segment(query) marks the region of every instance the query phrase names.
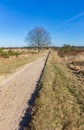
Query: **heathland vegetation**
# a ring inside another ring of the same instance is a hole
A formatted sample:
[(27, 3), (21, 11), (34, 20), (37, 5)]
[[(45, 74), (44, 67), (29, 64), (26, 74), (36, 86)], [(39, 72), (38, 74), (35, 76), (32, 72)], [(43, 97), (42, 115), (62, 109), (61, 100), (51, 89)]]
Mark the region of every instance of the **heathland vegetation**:
[(0, 48), (0, 57), (9, 58), (11, 56), (16, 56), (17, 57), (19, 55), (21, 54), (19, 52), (15, 52), (10, 49), (6, 51), (5, 52), (3, 48)]
[[(30, 106), (31, 111), (29, 116), (31, 120), (30, 121), (24, 129), (25, 130), (84, 130), (84, 49), (68, 45), (65, 45), (61, 48), (54, 49), (50, 48), (51, 52), (41, 80), (39, 86), (38, 90), (39, 90), (35, 100), (32, 106)], [(35, 48), (31, 49), (6, 49), (0, 48), (0, 76), (5, 75), (6, 75), (15, 71), (20, 67), (32, 61), (33, 61), (39, 57), (45, 52), (45, 48), (42, 50), (38, 52), (38, 49)]]
[(29, 62), (33, 61), (39, 57), (41, 56), (44, 51), (40, 51), (39, 54), (36, 49), (32, 49), (28, 48), (30, 49), (26, 48), (26, 49), (22, 48), (18, 48), (14, 49), (16, 48), (9, 49), (11, 48), (7, 48), (3, 49), (5, 48), (0, 48), (0, 76), (9, 74), (14, 72), (19, 68), (22, 66), (24, 66), (24, 65), (29, 63)]
[[(49, 58), (39, 87), (40, 87), (40, 91), (39, 91), (35, 101), (32, 108), (31, 116), (31, 120), (28, 124), (28, 126), (23, 129), (26, 130), (84, 130), (84, 79), (83, 75), (82, 75), (81, 79), (79, 75), (75, 75), (72, 70), (67, 67), (67, 62), (65, 59), (65, 57), (60, 57), (57, 53), (57, 51), (51, 51), (50, 57)], [(80, 55), (76, 55), (77, 58)], [(82, 56), (84, 53), (82, 55), (81, 53), (81, 58)], [(59, 54), (59, 51), (58, 52)]]

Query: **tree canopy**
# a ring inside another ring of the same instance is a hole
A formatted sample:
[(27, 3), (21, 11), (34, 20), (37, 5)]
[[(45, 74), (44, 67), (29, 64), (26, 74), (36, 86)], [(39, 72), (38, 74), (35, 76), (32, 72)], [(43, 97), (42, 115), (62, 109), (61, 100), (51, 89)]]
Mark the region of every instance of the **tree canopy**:
[(50, 35), (44, 28), (40, 27), (35, 27), (35, 28), (29, 31), (26, 37), (26, 41), (28, 42), (29, 40), (29, 46), (33, 47), (37, 47), (39, 49), (43, 47), (48, 47), (50, 45), (51, 41)]

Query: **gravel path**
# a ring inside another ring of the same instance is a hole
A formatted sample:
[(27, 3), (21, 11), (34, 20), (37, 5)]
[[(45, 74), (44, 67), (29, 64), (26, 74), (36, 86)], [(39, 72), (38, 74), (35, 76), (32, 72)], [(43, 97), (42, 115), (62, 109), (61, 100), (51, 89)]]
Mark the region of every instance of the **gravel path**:
[(31, 98), (31, 94), (34, 92), (35, 88), (35, 87), (40, 76), (42, 70), (44, 66), (45, 61), (47, 56), (47, 54), (44, 54), (44, 55), (35, 61), (31, 63), (26, 65), (20, 70), (1, 82), (0, 83), (0, 130), (18, 130), (19, 128), (19, 124), (21, 120), (22, 116), (23, 117), (27, 107), (28, 107), (27, 101)]

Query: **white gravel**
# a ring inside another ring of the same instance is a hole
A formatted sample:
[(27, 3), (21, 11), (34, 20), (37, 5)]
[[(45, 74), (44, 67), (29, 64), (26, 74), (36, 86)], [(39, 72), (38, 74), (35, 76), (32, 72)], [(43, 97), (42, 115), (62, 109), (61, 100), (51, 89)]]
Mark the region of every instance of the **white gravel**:
[(40, 76), (42, 70), (44, 66), (45, 61), (47, 56), (47, 54), (44, 54), (44, 55), (35, 61), (31, 63), (26, 65), (20, 70), (13, 74), (9, 77), (8, 78), (3, 80), (4, 81), (0, 81), (0, 130), (18, 130), (19, 128), (19, 124), (21, 120), (25, 113), (26, 109), (28, 106), (27, 102), (31, 97), (31, 95), (34, 91), (38, 80)]

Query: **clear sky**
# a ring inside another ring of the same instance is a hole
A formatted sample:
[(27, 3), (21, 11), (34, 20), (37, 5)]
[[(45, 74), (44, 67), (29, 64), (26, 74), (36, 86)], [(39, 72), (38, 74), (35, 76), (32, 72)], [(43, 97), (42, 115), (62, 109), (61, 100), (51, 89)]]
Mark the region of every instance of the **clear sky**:
[(28, 32), (28, 31), (37, 26), (40, 26), (44, 28), (49, 32), (50, 32), (52, 40), (52, 45), (60, 46), (64, 44), (67, 44), (84, 46), (84, 0), (0, 0), (0, 46), (6, 47), (21, 46), (27, 46), (27, 43), (25, 43), (24, 39)]

